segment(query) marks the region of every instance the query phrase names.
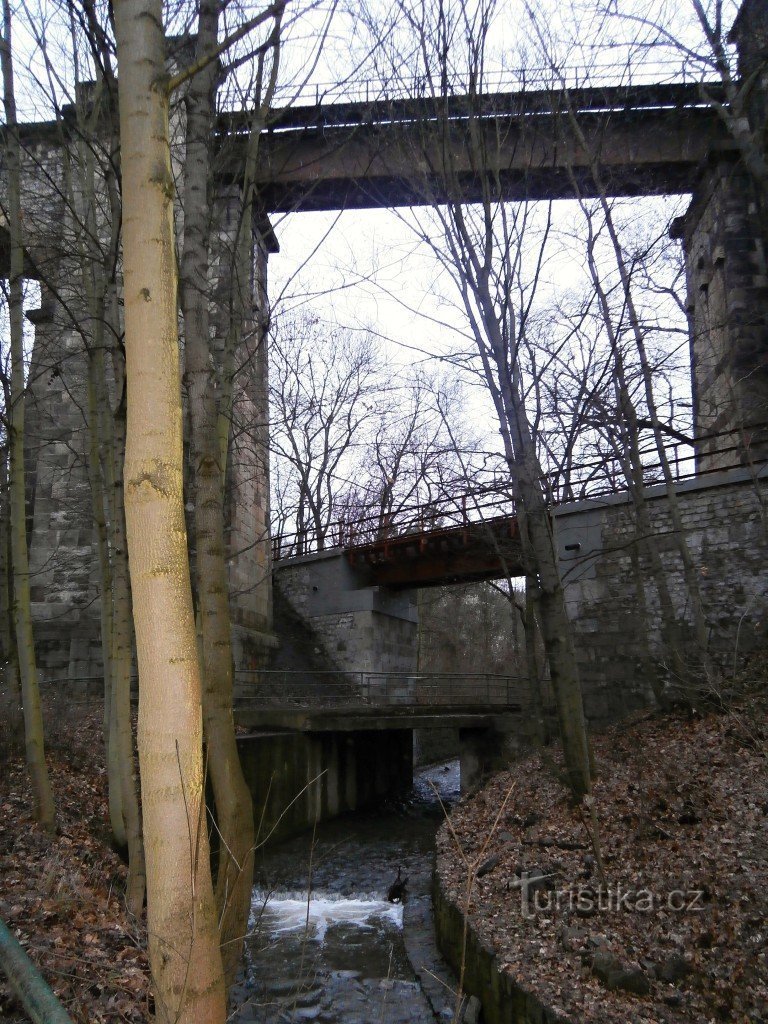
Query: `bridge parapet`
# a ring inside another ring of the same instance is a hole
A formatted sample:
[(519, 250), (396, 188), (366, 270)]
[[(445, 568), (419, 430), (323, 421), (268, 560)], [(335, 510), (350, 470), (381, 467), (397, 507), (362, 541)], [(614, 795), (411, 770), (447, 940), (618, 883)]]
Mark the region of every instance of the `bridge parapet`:
[(415, 673), (339, 671), (304, 673), (296, 671), (266, 671), (255, 673), (236, 673), (236, 700), (241, 706), (280, 708), (416, 708), (420, 709), (457, 708), (507, 709), (527, 706), (529, 699), (529, 682), (517, 676), (482, 673)]

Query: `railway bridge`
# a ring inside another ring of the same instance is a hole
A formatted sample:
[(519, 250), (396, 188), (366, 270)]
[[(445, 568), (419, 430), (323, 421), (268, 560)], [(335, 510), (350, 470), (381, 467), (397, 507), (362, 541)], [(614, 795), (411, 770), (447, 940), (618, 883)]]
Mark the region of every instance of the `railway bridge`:
[[(253, 242), (253, 280), (235, 362), (250, 371), (235, 380), (233, 402), (241, 429), (228, 461), (231, 605), (237, 668), (263, 667), (273, 642), (272, 579), (343, 670), (384, 671), (412, 678), (413, 587), (514, 574), (521, 569), (513, 509), (502, 509), (489, 523), (440, 521), (409, 531), (340, 538), (335, 548), (276, 547), (273, 576), (268, 516), (267, 348), (261, 335), (268, 307), (267, 264), (277, 244), (268, 220), (271, 213), (392, 207), (494, 199), (531, 202), (603, 194), (610, 196), (692, 194), (689, 211), (673, 228), (686, 253), (694, 411), (694, 471), (679, 486), (691, 548), (702, 575), (705, 601), (724, 645), (758, 635), (765, 598), (764, 473), (751, 456), (761, 451), (768, 400), (768, 242), (759, 194), (720, 115), (725, 97), (715, 84), (638, 84), (561, 89), (537, 85), (480, 95), (420, 96), (309, 103), (273, 111), (260, 139), (256, 177), (260, 205)], [(99, 585), (88, 471), (87, 376), (80, 266), (84, 232), (68, 188), (80, 141), (74, 110), (53, 121), (21, 126), (27, 275), (41, 281), (40, 309), (27, 312), (35, 333), (28, 388), (30, 563), (39, 660), (44, 677), (93, 675), (100, 665)], [(627, 494), (587, 492), (577, 501), (553, 507), (552, 517), (580, 649), (590, 717), (606, 721), (641, 699), (643, 669), (633, 559), (647, 538), (638, 538)], [(238, 230), (248, 112), (223, 116), (217, 127), (211, 301), (213, 323), (227, 326), (226, 286)], [(734, 38), (750, 91), (744, 112), (757, 137), (764, 138), (767, 83), (763, 47), (767, 18), (763, 1), (745, 4)], [(676, 596), (683, 596), (664, 493), (648, 480), (656, 543), (665, 551)], [(94, 137), (90, 151), (98, 166), (111, 166), (115, 155), (106, 141)], [(0, 274), (8, 270), (7, 230), (0, 216)], [(657, 599), (648, 583), (646, 614), (658, 633)], [(275, 735), (309, 735), (297, 720), (297, 727)]]

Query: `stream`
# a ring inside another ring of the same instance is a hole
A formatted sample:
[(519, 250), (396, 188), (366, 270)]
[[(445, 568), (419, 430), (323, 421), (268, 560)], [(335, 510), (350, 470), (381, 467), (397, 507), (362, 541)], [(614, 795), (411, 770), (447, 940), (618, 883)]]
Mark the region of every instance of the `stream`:
[[(447, 805), (459, 796), (458, 760), (415, 770), (414, 789), (406, 799), (319, 825), (316, 831), (260, 851), (257, 856), (250, 925), (242, 974), (234, 993), (235, 1010), (230, 1019), (238, 1024), (321, 1022), (327, 1024), (429, 1024), (453, 1019), (453, 979), (435, 948), (431, 904), (431, 888), (435, 833), (444, 816), (432, 784)], [(387, 893), (400, 867), (408, 882), (404, 905), (387, 902)]]

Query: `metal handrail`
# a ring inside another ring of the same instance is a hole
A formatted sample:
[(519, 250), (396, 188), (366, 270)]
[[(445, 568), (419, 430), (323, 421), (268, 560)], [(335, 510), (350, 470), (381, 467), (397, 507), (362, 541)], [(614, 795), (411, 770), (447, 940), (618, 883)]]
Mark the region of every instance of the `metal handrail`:
[[(679, 85), (690, 84), (716, 86), (722, 84), (722, 79), (712, 71), (678, 60), (656, 60), (645, 67), (635, 62), (600, 62), (589, 65), (568, 65), (558, 69), (556, 75), (549, 66), (502, 69), (484, 72), (480, 86), (474, 80), (472, 85), (486, 93), (509, 93), (548, 89), (621, 88), (670, 84)], [(286, 83), (278, 86), (273, 104), (276, 109), (282, 106), (318, 106), (351, 103), (391, 102), (433, 95), (435, 91), (453, 97), (465, 96), (468, 90), (468, 76), (456, 71), (446, 80), (441, 75), (438, 81), (431, 81), (423, 74), (400, 75), (397, 79), (365, 78), (331, 82)], [(241, 95), (235, 90), (232, 96), (232, 103), (240, 103)], [(230, 100), (224, 95), (221, 99), (223, 110), (230, 106)]]
[[(375, 509), (354, 518), (345, 517), (329, 522), (319, 533), (315, 526), (288, 533), (276, 533), (271, 540), (273, 561), (339, 548), (349, 549), (412, 533), (420, 534), (485, 522), (492, 516), (515, 516), (515, 507), (511, 492), (511, 481), (494, 474), (486, 484), (477, 485), (464, 492), (451, 494), (441, 499), (406, 505), (388, 514)], [(751, 452), (748, 445), (733, 441), (738, 431), (731, 429), (689, 439), (672, 441), (664, 446), (673, 478), (677, 482), (706, 477), (727, 468), (740, 468), (750, 454), (755, 462), (765, 461), (764, 442), (759, 441), (760, 453)], [(597, 458), (576, 462), (569, 467), (567, 482), (563, 470), (555, 469), (543, 474), (542, 483), (552, 506), (626, 492), (627, 486), (619, 461), (615, 455), (607, 453)], [(654, 440), (650, 437), (641, 448), (644, 487), (663, 483), (662, 466)], [(714, 458), (730, 463), (702, 469), (701, 460)], [(766, 431), (768, 424), (757, 424), (749, 429), (758, 432)]]
[[(504, 674), (480, 673), (454, 673), (339, 671), (304, 672), (293, 670), (268, 670), (259, 672), (236, 672), (236, 704), (264, 707), (378, 707), (382, 708), (444, 706), (503, 707), (526, 706), (529, 702), (529, 683), (526, 678)], [(243, 686), (253, 687), (244, 691)]]

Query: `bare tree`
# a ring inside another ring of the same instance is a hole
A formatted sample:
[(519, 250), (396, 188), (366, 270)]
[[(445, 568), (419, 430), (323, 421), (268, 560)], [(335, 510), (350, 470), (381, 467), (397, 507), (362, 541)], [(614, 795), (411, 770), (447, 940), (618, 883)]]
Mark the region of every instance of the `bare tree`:
[(7, 406), (10, 447), (10, 522), (15, 636), (24, 711), (26, 756), (31, 775), (36, 817), (50, 831), (55, 827), (55, 807), (45, 759), (43, 727), (32, 625), (26, 521), (24, 459), (25, 393), (23, 338), (23, 298), (24, 248), (20, 197), (21, 189), (21, 166), (14, 84), (11, 10), (9, 0), (3, 0), (3, 31), (0, 53), (2, 64), (4, 106), (6, 121), (6, 164), (8, 184), (8, 232), (10, 244), (9, 291), (9, 310), (11, 345), (11, 387)]
[[(220, 18), (226, 5), (217, 0), (205, 0), (200, 4), (194, 56), (189, 67), (178, 72), (175, 84), (185, 86), (184, 104), (186, 125), (183, 193), (184, 201), (184, 227), (180, 271), (185, 337), (185, 378), (188, 390), (195, 497), (194, 505), (196, 593), (202, 639), (203, 714), (218, 833), (220, 837), (216, 886), (221, 949), (227, 985), (234, 981), (247, 925), (252, 881), (254, 828), (252, 802), (237, 751), (232, 710), (233, 667), (224, 518), (228, 432), (222, 437), (221, 424), (229, 425), (236, 344), (230, 331), (223, 356), (213, 347), (208, 293), (211, 244), (211, 200), (214, 192), (213, 155), (217, 87), (221, 71), (217, 56)], [(282, 0), (249, 19), (249, 31), (271, 22), (271, 30), (252, 56), (258, 55), (263, 78), (265, 53), (272, 50), (273, 58), (262, 102), (269, 108), (277, 74), (281, 17), (286, 3)], [(240, 226), (251, 214), (248, 194), (243, 196)], [(245, 237), (250, 272), (252, 238), (249, 224)], [(244, 271), (241, 260), (235, 262), (233, 278), (237, 279)], [(244, 315), (244, 302), (238, 293), (233, 297)]]
[(226, 1017), (226, 996), (210, 870), (204, 796), (201, 689), (183, 509), (183, 459), (173, 195), (169, 140), (169, 85), (165, 67), (165, 38), (160, 0), (124, 0), (115, 6), (123, 179), (125, 308), (128, 409), (125, 480), (128, 544), (140, 678), (139, 743), (147, 873), (149, 949), (159, 1020), (171, 1022), (223, 1022)]
[(371, 335), (350, 333), (338, 328), (329, 328), (309, 315), (285, 319), (274, 317), (270, 389), (272, 409), (271, 447), (278, 460), (290, 468), (289, 481), (282, 475), (285, 486), (277, 493), (284, 515), (278, 534), (290, 520), (296, 535), (296, 554), (301, 554), (310, 540), (319, 550), (339, 540), (330, 536), (331, 527), (338, 519), (340, 494), (352, 487), (350, 477), (360, 462), (360, 447), (370, 439), (370, 429), (382, 411), (382, 360)]
[[(419, 235), (451, 277), (461, 299), (496, 416), (517, 511), (524, 557), (530, 577), (535, 581), (538, 614), (557, 704), (568, 781), (577, 799), (590, 791), (589, 751), (572, 629), (568, 616), (536, 444), (537, 412), (527, 404), (536, 378), (526, 377), (526, 341), (532, 305), (545, 256), (549, 220), (540, 221), (530, 205), (511, 206), (504, 201), (503, 173), (497, 154), (498, 139), (484, 115), (483, 103), (495, 3), (470, 4), (442, 0), (437, 5), (399, 4), (397, 10), (412, 29), (413, 53), (418, 55), (419, 72), (431, 101), (431, 119), (425, 122), (425, 136), (413, 158), (414, 173), (412, 184), (430, 208), (429, 222), (417, 224)], [(476, 208), (465, 204), (451, 117), (451, 89), (456, 80), (466, 84), (462, 110), (467, 122), (462, 144), (482, 197)]]

